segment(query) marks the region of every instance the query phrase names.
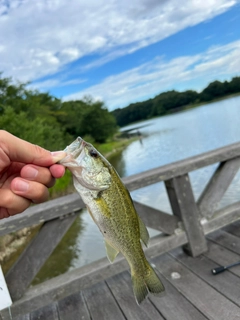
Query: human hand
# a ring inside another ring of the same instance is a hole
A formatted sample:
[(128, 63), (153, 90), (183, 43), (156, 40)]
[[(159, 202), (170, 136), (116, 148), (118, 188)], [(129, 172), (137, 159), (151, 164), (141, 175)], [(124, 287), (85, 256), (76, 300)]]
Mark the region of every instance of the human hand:
[(23, 211), (29, 207), (31, 203), (37, 203), (44, 202), (48, 197), (48, 188), (53, 186), (55, 182), (55, 178), (59, 178), (63, 176), (65, 172), (64, 166), (55, 163), (63, 158), (66, 154), (62, 151), (52, 153), (38, 146), (25, 141), (18, 138), (5, 131), (0, 130), (0, 219), (14, 215)]

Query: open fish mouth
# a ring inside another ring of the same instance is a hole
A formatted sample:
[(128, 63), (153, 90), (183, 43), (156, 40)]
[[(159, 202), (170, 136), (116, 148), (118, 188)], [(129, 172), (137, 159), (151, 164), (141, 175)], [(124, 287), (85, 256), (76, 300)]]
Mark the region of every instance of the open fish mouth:
[(79, 137), (63, 150), (67, 153), (67, 156), (61, 160), (60, 161), (59, 163), (66, 166), (69, 166), (69, 163), (77, 159), (80, 155), (84, 149), (84, 147), (86, 144), (86, 142), (80, 137)]
[(83, 141), (84, 140), (80, 137), (79, 137), (68, 146), (63, 150), (68, 154), (71, 154), (76, 158), (74, 155), (79, 152), (79, 154), (82, 150), (84, 146)]

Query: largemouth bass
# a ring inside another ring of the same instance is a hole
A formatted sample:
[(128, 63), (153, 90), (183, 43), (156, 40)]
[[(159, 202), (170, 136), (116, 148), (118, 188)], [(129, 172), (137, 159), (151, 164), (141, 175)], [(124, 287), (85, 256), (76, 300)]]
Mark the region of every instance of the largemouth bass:
[(104, 238), (108, 260), (112, 263), (120, 251), (124, 255), (130, 266), (133, 290), (138, 305), (146, 298), (149, 293), (157, 295), (164, 291), (164, 287), (155, 271), (146, 259), (141, 244), (140, 239), (147, 246), (149, 235), (147, 229), (135, 210), (130, 194), (122, 182), (116, 171), (106, 159), (90, 144), (79, 137), (70, 145), (64, 150), (67, 154), (65, 158), (60, 161), (61, 164), (69, 168), (73, 175), (74, 186), (82, 198), (92, 218), (99, 228)]

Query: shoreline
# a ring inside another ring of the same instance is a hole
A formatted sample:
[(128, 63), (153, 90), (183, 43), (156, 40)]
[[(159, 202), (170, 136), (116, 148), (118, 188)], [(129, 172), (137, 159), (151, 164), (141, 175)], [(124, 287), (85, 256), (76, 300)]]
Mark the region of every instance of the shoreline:
[(133, 125), (138, 124), (145, 121), (158, 118), (161, 117), (167, 116), (172, 114), (186, 111), (206, 105), (218, 102), (219, 101), (225, 100), (233, 98), (240, 96), (240, 93), (236, 93), (234, 94), (230, 94), (226, 96), (217, 98), (210, 101), (203, 102), (199, 103), (191, 104), (182, 106), (169, 111), (161, 115), (155, 116), (149, 118), (143, 119), (129, 123), (121, 127), (120, 126), (120, 130), (125, 127), (127, 127)]

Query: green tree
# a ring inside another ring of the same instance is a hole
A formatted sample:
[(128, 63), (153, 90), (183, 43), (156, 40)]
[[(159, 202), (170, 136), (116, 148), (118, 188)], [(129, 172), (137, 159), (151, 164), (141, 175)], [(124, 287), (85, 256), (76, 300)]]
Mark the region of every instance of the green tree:
[(87, 103), (81, 100), (76, 100), (78, 101), (70, 101), (62, 103), (61, 107), (58, 113), (57, 118), (58, 120), (64, 128), (66, 132), (74, 137), (76, 137), (82, 135), (83, 130), (82, 125), (82, 121), (84, 114), (86, 111), (88, 107)]
[(86, 135), (90, 135), (96, 142), (103, 143), (117, 131), (116, 121), (114, 117), (107, 109), (102, 101), (98, 101), (90, 104), (87, 108), (84, 114), (82, 121), (82, 136)]
[(45, 120), (37, 116), (33, 121), (29, 121), (26, 113), (22, 111), (23, 112), (18, 113), (17, 115), (12, 107), (6, 107), (4, 114), (0, 116), (0, 128), (6, 130), (15, 135), (19, 137), (32, 143), (37, 144), (47, 149), (52, 150), (58, 150), (64, 148), (66, 144), (66, 142), (62, 131), (61, 131), (59, 126), (52, 126), (44, 121)]
[(229, 82), (228, 87), (229, 93), (236, 93), (240, 92), (240, 77), (235, 77)]
[(225, 95), (226, 93), (226, 88), (222, 82), (218, 81), (213, 81), (215, 82), (212, 82), (201, 92), (199, 96), (200, 96), (200, 101), (210, 101), (214, 99), (215, 98), (221, 97)]

